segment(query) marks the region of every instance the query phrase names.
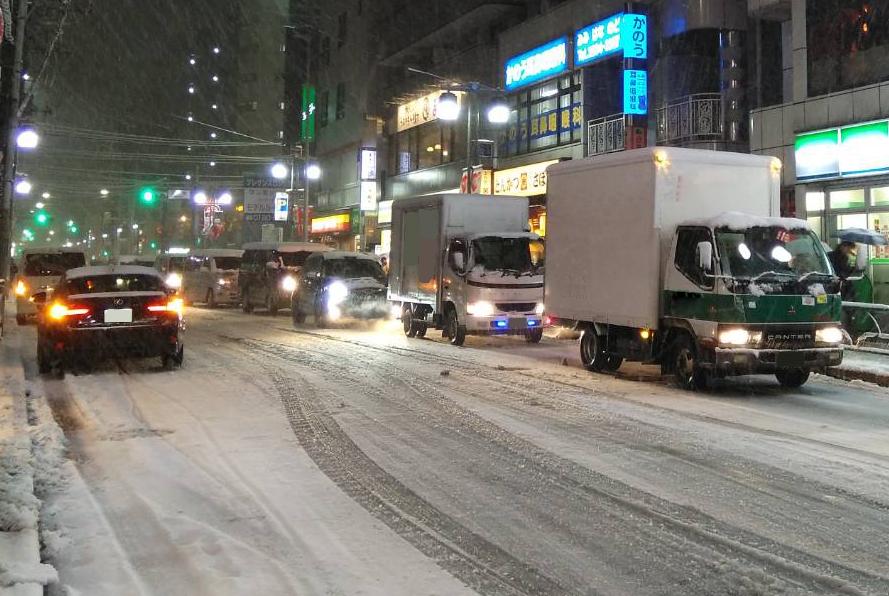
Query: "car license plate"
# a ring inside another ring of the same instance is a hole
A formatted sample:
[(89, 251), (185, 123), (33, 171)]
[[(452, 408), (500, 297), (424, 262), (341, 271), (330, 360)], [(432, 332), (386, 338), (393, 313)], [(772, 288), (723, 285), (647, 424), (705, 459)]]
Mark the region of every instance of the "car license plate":
[(805, 353), (793, 351), (794, 352), (789, 352), (779, 353), (776, 358), (776, 365), (780, 367), (786, 367), (790, 368), (803, 366), (806, 362)]
[(509, 318), (509, 329), (523, 329), (527, 328), (527, 322), (525, 318)]
[(124, 309), (106, 309), (104, 312), (104, 319), (105, 323), (128, 323), (133, 321), (132, 308), (126, 308)]

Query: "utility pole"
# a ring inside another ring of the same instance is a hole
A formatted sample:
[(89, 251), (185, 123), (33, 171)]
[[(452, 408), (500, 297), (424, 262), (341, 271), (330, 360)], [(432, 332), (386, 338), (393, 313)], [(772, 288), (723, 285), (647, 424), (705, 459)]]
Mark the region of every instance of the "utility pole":
[(18, 0), (17, 5), (16, 25), (14, 32), (14, 59), (9, 101), (7, 108), (7, 130), (3, 177), (2, 202), (0, 202), (0, 277), (3, 281), (3, 295), (0, 301), (0, 335), (2, 333), (5, 316), (5, 291), (10, 270), (10, 256), (13, 221), (12, 198), (14, 193), (16, 156), (17, 156), (16, 137), (19, 120), (18, 114), (21, 97), (21, 88), (25, 35), (28, 9), (28, 0)]

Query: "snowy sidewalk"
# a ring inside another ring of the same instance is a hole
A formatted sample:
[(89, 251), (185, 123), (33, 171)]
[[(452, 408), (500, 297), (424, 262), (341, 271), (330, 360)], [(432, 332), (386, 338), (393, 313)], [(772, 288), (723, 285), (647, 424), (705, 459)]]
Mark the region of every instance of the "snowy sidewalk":
[(56, 571), (50, 566), (41, 563), (38, 524), (40, 503), (35, 494), (35, 470), (31, 432), (28, 420), (24, 375), (20, 358), (17, 333), (13, 330), (0, 343), (0, 596), (37, 596), (43, 594), (44, 586), (57, 581)]
[(839, 379), (848, 381), (859, 380), (876, 384), (885, 387), (889, 387), (889, 352), (861, 349), (853, 349), (846, 347), (842, 365), (828, 370), (827, 375)]

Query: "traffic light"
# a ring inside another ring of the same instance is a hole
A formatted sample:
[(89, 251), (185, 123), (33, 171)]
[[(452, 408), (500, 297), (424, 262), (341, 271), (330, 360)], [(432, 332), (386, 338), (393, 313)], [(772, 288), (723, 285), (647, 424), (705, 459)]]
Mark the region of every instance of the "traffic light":
[(34, 218), (35, 224), (39, 226), (44, 227), (49, 223), (50, 218), (47, 212), (43, 210), (35, 212)]
[(149, 248), (153, 250), (156, 250), (158, 247), (158, 243), (155, 241), (150, 241), (149, 244)]
[(73, 225), (69, 227), (69, 229), (70, 233), (75, 234), (77, 234), (79, 229), (76, 225)]
[(140, 201), (144, 204), (149, 206), (152, 205), (156, 202), (157, 198), (157, 191), (152, 187), (144, 187), (139, 190), (138, 196)]

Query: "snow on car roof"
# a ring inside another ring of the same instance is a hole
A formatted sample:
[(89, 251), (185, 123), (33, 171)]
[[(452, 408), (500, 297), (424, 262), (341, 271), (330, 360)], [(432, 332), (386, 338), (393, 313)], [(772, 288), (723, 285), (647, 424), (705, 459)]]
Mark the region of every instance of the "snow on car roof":
[(705, 219), (686, 222), (682, 225), (696, 225), (714, 228), (725, 228), (736, 231), (740, 231), (755, 227), (778, 227), (786, 229), (795, 229), (812, 230), (807, 221), (795, 218), (757, 216), (740, 212), (730, 211)]
[(243, 257), (244, 249), (218, 248), (215, 249), (198, 249), (191, 252), (191, 256), (204, 257)]
[(25, 249), (22, 254), (24, 255), (39, 254), (51, 254), (74, 253), (81, 253), (85, 255), (85, 251), (83, 249), (72, 247), (54, 247), (49, 246), (45, 247), (29, 247)]
[(71, 269), (66, 272), (65, 276), (69, 279), (107, 275), (146, 275), (161, 278), (160, 273), (155, 269), (150, 267), (133, 265), (103, 265), (101, 266), (88, 266)]
[(243, 246), (243, 250), (274, 250), (280, 252), (328, 252), (334, 249), (320, 243), (302, 242), (255, 242), (253, 243), (248, 243)]
[(538, 239), (540, 238), (538, 234), (531, 232), (499, 232), (493, 231), (491, 232), (478, 232), (468, 235), (467, 238), (471, 240), (486, 237), (496, 237), (512, 239), (517, 238), (523, 238)]

